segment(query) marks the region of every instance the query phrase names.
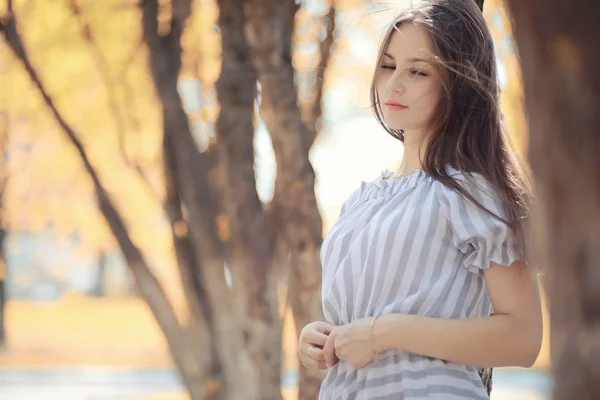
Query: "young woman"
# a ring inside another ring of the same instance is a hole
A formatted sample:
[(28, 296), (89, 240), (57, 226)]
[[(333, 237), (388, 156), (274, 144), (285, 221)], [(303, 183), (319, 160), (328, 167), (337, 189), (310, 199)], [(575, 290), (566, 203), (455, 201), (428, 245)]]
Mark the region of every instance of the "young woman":
[(321, 388), (320, 399), (372, 399), (488, 399), (487, 394), (476, 367), (532, 366), (540, 350), (542, 333), (541, 309), (535, 274), (525, 262), (524, 218), (528, 215), (531, 191), (501, 124), (496, 64), (492, 39), (481, 12), (474, 0), (430, 0), (399, 15), (383, 39), (370, 92), (377, 118), (386, 130), (404, 143), (404, 155), (398, 172), (385, 172), (373, 182), (363, 182), (344, 204), (339, 218), (322, 245), (324, 321), (313, 322), (304, 328), (299, 341), (299, 357), (306, 368), (328, 369)]

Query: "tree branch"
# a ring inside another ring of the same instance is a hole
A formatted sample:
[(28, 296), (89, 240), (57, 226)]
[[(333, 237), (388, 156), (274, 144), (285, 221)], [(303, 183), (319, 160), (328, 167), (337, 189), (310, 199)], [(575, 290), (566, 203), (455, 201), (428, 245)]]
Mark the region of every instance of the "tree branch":
[[(83, 37), (86, 42), (97, 67), (101, 78), (106, 88), (108, 96), (108, 105), (115, 122), (119, 145), (119, 149), (126, 164), (131, 168), (133, 164), (127, 154), (125, 143), (126, 128), (124, 119), (115, 94), (115, 83), (111, 77), (110, 71), (108, 63), (101, 50), (94, 36), (91, 26), (85, 18), (81, 9), (75, 0), (68, 0), (69, 7), (73, 15), (80, 24)], [(143, 175), (139, 176), (144, 179)]]
[[(100, 48), (94, 34), (91, 26), (85, 17), (83, 12), (75, 0), (67, 0), (70, 10), (81, 26), (82, 34), (86, 42), (98, 69), (101, 78), (107, 90), (109, 108), (114, 119), (117, 133), (120, 153), (126, 165), (134, 171), (142, 182), (146, 190), (150, 197), (160, 204), (164, 211), (168, 216), (168, 211), (162, 202), (159, 196), (153, 188), (148, 178), (139, 163), (133, 161), (128, 155), (125, 143), (126, 137), (126, 123), (116, 96), (116, 83), (111, 76), (109, 65)], [(140, 46), (138, 46), (130, 58), (133, 58)]]
[(124, 88), (124, 99), (125, 107), (129, 110), (124, 114), (129, 118), (129, 122), (135, 131), (139, 130), (140, 125), (138, 116), (134, 114), (131, 110), (135, 108), (135, 97), (132, 92), (127, 76), (128, 71), (144, 44), (143, 38), (140, 38), (137, 44), (129, 56), (123, 64), (122, 68), (117, 75), (116, 81)]

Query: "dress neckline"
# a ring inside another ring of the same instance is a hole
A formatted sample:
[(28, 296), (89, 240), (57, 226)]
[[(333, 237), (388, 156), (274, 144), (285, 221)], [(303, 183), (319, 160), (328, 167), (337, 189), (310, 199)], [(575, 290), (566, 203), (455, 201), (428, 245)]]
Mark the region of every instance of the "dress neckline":
[(417, 175), (424, 174), (426, 175), (424, 170), (422, 168), (418, 168), (405, 175), (395, 176), (394, 177), (394, 172), (388, 169), (384, 170), (381, 175), (381, 178), (384, 180), (395, 181), (409, 178), (413, 175)]

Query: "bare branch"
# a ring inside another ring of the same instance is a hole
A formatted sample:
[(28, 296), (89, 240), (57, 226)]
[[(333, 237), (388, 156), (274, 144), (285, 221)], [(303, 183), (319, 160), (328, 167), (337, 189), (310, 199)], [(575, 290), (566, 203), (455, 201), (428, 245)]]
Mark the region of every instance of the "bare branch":
[(84, 15), (76, 0), (68, 0), (69, 7), (73, 15), (77, 20), (81, 27), (83, 37), (86, 42), (97, 67), (101, 78), (106, 88), (108, 96), (108, 104), (114, 119), (119, 140), (119, 148), (127, 165), (133, 165), (126, 152), (125, 143), (125, 135), (126, 133), (125, 122), (115, 94), (116, 90), (115, 85), (111, 76), (108, 63), (101, 50), (96, 40), (91, 27)]
[(119, 75), (123, 75), (127, 73), (132, 64), (136, 57), (140, 54), (140, 50), (143, 48), (144, 42), (143, 38), (140, 38), (140, 39), (129, 56), (124, 63), (123, 67), (120, 72)]
[[(86, 42), (97, 67), (101, 78), (106, 88), (108, 96), (108, 105), (115, 122), (119, 146), (119, 150), (123, 159), (127, 166), (133, 169), (144, 184), (148, 192), (155, 201), (161, 203), (160, 198), (153, 188), (143, 170), (139, 164), (133, 161), (127, 153), (126, 144), (126, 122), (120, 106), (116, 96), (116, 83), (111, 76), (109, 65), (99, 46), (92, 29), (83, 12), (75, 0), (68, 0), (69, 7), (73, 15), (78, 21), (81, 27), (83, 37)], [(126, 69), (141, 47), (141, 41), (140, 46), (136, 47), (126, 65)]]
[(135, 131), (139, 130), (140, 125), (138, 116), (134, 114), (136, 96), (134, 95), (127, 78), (127, 74), (135, 59), (141, 52), (144, 44), (143, 38), (141, 38), (129, 56), (124, 63), (122, 69), (117, 75), (116, 81), (124, 88), (124, 102), (128, 112), (125, 113), (125, 116), (130, 118), (129, 122)]

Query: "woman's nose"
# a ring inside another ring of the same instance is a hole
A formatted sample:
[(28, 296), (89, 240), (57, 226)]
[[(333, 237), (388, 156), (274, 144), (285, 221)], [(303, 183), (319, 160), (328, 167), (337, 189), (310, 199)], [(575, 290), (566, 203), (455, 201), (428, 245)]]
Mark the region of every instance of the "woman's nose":
[(399, 75), (396, 71), (390, 78), (387, 83), (386, 86), (387, 89), (399, 95), (401, 95), (405, 92), (405, 88), (401, 80)]

